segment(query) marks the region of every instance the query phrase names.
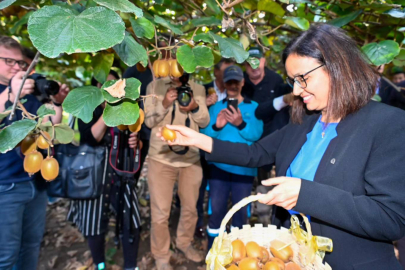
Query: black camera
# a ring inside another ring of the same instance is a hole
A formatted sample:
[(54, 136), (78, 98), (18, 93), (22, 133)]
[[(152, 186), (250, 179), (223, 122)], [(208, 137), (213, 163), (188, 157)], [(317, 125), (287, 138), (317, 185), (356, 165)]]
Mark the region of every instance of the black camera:
[(181, 107), (187, 107), (190, 103), (192, 99), (192, 96), (193, 92), (189, 85), (188, 84), (189, 78), (189, 74), (185, 73), (180, 77), (179, 76), (179, 80), (182, 84), (182, 85), (176, 88), (178, 92), (178, 96), (177, 100)]
[(37, 74), (36, 73), (26, 77), (35, 81), (34, 91), (32, 94), (36, 96), (41, 101), (45, 99), (49, 99), (50, 97), (59, 93), (60, 88), (59, 84), (55, 81), (51, 80), (47, 80), (43, 75)]

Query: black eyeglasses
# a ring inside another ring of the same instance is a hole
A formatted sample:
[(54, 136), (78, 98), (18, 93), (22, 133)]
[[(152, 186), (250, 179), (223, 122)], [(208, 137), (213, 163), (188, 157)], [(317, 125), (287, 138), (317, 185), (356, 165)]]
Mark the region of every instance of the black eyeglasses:
[(22, 60), (17, 60), (9, 58), (6, 58), (0, 57), (0, 59), (3, 59), (5, 61), (6, 65), (10, 66), (14, 66), (17, 62), (18, 64), (21, 69), (25, 69), (28, 65), (29, 64)]
[(302, 75), (298, 75), (293, 78), (287, 77), (286, 81), (292, 88), (294, 87), (294, 83), (295, 83), (302, 88), (306, 88), (307, 86), (306, 79), (304, 78), (305, 76), (319, 68), (324, 66), (326, 64), (323, 64), (313, 69)]

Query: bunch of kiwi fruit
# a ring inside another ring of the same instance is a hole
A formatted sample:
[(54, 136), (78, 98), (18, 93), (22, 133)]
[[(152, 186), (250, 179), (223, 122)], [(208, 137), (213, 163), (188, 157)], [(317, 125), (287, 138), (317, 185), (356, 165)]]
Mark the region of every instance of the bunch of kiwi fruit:
[(177, 77), (177, 78), (182, 76), (184, 71), (180, 64), (178, 63), (176, 59), (167, 59), (169, 60), (163, 59), (159, 59), (154, 62), (152, 67), (155, 77), (166, 77), (170, 75), (172, 77)]
[[(49, 149), (51, 146), (51, 135), (47, 132), (44, 131), (40, 134), (30, 134), (26, 136), (20, 144), (22, 154), (25, 155), (23, 166), (25, 171), (30, 175), (32, 175), (40, 171), (42, 176), (46, 181), (50, 181), (55, 180), (59, 173), (59, 164), (56, 159), (49, 155), (50, 152)], [(48, 155), (44, 160), (42, 153), (38, 152), (37, 147), (44, 150), (48, 149)]]

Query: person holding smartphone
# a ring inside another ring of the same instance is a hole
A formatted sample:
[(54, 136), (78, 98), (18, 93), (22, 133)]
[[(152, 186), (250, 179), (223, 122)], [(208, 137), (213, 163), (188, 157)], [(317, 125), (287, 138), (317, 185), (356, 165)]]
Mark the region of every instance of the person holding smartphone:
[[(209, 110), (210, 114), (210, 124), (204, 129), (201, 132), (211, 137), (226, 141), (242, 143), (250, 145), (259, 140), (263, 132), (263, 121), (256, 118), (255, 111), (258, 106), (256, 102), (250, 100), (242, 97), (241, 93), (244, 82), (243, 72), (240, 67), (233, 65), (225, 69), (224, 76), (224, 82), (227, 94), (227, 98), (211, 106)], [(250, 195), (254, 178), (257, 174), (257, 169), (230, 165), (222, 163), (213, 162), (209, 164), (210, 168), (209, 182), (210, 186), (210, 205), (212, 213), (210, 217), (207, 229), (208, 237), (208, 249), (210, 249), (214, 239), (219, 233), (220, 224), (227, 211), (227, 205), (229, 194), (231, 193), (233, 204)], [(232, 226), (241, 228), (247, 222), (247, 207), (244, 207), (233, 216), (232, 222)]]

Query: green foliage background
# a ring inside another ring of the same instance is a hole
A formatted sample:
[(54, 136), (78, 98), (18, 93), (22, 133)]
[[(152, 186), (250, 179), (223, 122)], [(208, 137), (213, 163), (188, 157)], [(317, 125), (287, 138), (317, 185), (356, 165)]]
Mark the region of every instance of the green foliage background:
[[(40, 51), (41, 55), (37, 70), (51, 78), (69, 84), (73, 90), (64, 104), (64, 109), (86, 121), (91, 120), (93, 109), (106, 99), (104, 94), (83, 86), (88, 85), (93, 74), (99, 82), (104, 83), (111, 68), (121, 73), (127, 68), (138, 63), (144, 66), (160, 57), (157, 41), (174, 41), (175, 47), (169, 47), (171, 54), (177, 54), (179, 63), (199, 82), (204, 83), (212, 81), (211, 68), (222, 57), (233, 58), (239, 63), (247, 61), (254, 66), (258, 62), (248, 58), (246, 48), (255, 43), (264, 48), (268, 66), (283, 74), (283, 67), (281, 61), (281, 52), (289, 41), (297, 34), (309, 28), (312, 23), (323, 22), (344, 28), (355, 40), (375, 65), (387, 64), (399, 67), (405, 66), (404, 34), (405, 30), (405, 0), (337, 0), (323, 1), (301, 0), (223, 0), (154, 0), (68, 0), (64, 1), (50, 0), (5, 0), (0, 3), (1, 16), (0, 21), (0, 34), (11, 36), (19, 41), (23, 46)], [(125, 97), (120, 102), (109, 103), (104, 113), (108, 114), (106, 124), (111, 125), (134, 123), (138, 117), (138, 108), (130, 98)], [(120, 119), (114, 118), (112, 113), (120, 115), (129, 115)], [(139, 91), (138, 85), (130, 91)]]

